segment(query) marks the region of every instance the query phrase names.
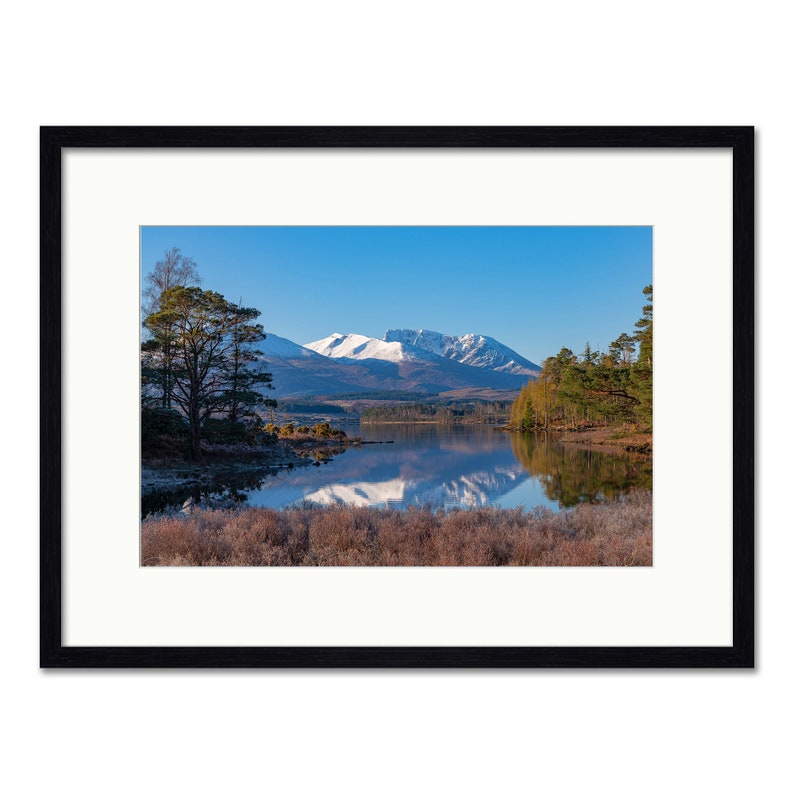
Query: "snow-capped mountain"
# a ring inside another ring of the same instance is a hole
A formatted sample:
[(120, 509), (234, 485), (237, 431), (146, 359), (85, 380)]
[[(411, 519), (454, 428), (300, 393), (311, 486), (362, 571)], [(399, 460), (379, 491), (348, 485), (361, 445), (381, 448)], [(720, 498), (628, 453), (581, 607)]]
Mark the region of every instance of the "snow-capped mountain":
[(427, 359), (422, 350), (414, 350), (411, 346), (403, 344), (400, 340), (384, 340), (373, 338), (358, 334), (345, 334), (335, 333), (323, 339), (308, 343), (304, 347), (322, 355), (332, 358), (344, 358), (360, 360), (367, 359), (376, 359), (395, 362)]
[(382, 339), (373, 338), (358, 334), (345, 334), (335, 333), (323, 339), (308, 343), (304, 347), (327, 357), (361, 360), (376, 359), (395, 362), (412, 361), (426, 361), (439, 357), (466, 365), (514, 375), (534, 376), (540, 368), (510, 348), (490, 337), (477, 334), (454, 336), (426, 330), (391, 329), (387, 331)]
[(316, 355), (313, 351), (304, 346), (299, 345), (285, 338), (267, 332), (265, 340), (259, 343), (258, 347), (266, 359), (272, 359), (311, 358)]
[(302, 346), (270, 332), (260, 346), (262, 367), (273, 375), (273, 390), (268, 390), (268, 396), (278, 398), (353, 392), (391, 391), (410, 391), (431, 394), (463, 389), (489, 389), (507, 391), (520, 389), (539, 369), (515, 352), (488, 337), (470, 335), (463, 337), (444, 336), (429, 331), (388, 331), (384, 340), (356, 334), (335, 334)]
[(513, 350), (492, 338), (478, 334), (466, 334), (462, 336), (453, 336), (427, 330), (396, 329), (387, 331), (383, 338), (386, 343), (402, 343), (471, 366), (487, 368), (495, 371), (530, 376), (536, 374), (540, 368)]

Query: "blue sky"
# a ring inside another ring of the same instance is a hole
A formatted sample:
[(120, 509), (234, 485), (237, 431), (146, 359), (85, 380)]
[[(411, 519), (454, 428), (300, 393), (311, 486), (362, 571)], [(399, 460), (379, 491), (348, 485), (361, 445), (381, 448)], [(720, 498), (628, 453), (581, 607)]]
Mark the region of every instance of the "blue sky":
[(652, 283), (652, 227), (141, 227), (141, 265), (144, 278), (168, 249), (176, 247), (197, 263), (203, 286), (261, 311), (260, 321), (267, 331), (303, 344), (338, 332), (380, 337), (390, 328), (428, 329), (451, 334), (478, 333), (491, 336), (538, 364), (564, 346), (579, 354), (588, 340), (594, 349), (604, 349), (624, 331), (632, 333), (644, 303), (643, 286)]

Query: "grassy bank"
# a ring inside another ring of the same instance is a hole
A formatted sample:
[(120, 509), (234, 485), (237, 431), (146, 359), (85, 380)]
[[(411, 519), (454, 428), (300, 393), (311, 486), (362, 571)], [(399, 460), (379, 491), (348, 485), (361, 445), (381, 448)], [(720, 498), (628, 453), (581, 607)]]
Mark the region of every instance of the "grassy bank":
[(481, 508), (472, 510), (390, 509), (344, 506), (320, 507), (310, 506), (278, 510), (258, 508), (239, 510), (197, 510), (184, 517), (156, 517), (142, 522), (142, 564), (149, 566), (296, 566), (481, 566), (504, 565), (535, 566), (648, 566), (652, 564), (652, 495), (647, 490), (629, 493), (622, 501), (602, 504), (584, 504), (557, 514), (540, 508), (528, 513), (518, 509)]
[(590, 446), (603, 451), (636, 453), (647, 456), (652, 455), (653, 439), (652, 432), (634, 425), (624, 424), (620, 425), (581, 427), (574, 429), (564, 426), (550, 426), (549, 428), (523, 431), (507, 426), (502, 429), (514, 432), (532, 432), (541, 437), (545, 432), (556, 442), (566, 444), (574, 444)]
[(650, 455), (653, 447), (653, 437), (650, 431), (630, 425), (623, 425), (615, 427), (596, 427), (577, 430), (561, 430), (556, 439), (562, 443), (573, 443), (591, 445), (601, 448)]

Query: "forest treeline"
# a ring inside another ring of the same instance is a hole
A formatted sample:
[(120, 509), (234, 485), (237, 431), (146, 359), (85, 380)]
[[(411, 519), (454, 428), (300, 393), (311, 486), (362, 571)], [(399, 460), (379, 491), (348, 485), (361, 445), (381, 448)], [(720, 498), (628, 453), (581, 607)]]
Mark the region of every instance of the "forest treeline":
[(647, 301), (636, 324), (634, 334), (622, 333), (605, 352), (591, 350), (589, 342), (581, 354), (577, 355), (564, 346), (557, 355), (546, 359), (538, 376), (523, 387), (510, 412), (510, 427), (519, 430), (530, 430), (542, 428), (580, 428), (631, 423), (649, 431), (652, 425), (653, 317), (652, 286), (646, 286), (643, 291)]
[(482, 401), (470, 402), (462, 403), (437, 404), (417, 403), (403, 403), (396, 405), (372, 407), (361, 412), (361, 423), (414, 423), (429, 422), (441, 424), (500, 424), (506, 422), (510, 413), (511, 403), (506, 401), (491, 402)]

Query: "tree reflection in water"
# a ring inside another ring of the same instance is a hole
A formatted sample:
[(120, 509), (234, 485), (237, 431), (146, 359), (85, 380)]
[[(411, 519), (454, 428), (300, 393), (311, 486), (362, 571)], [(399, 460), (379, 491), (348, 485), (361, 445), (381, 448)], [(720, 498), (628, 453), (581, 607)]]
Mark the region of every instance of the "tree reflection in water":
[(261, 487), (269, 473), (260, 470), (237, 473), (233, 475), (226, 474), (223, 478), (206, 481), (199, 480), (173, 488), (153, 490), (142, 494), (141, 503), (141, 515), (143, 519), (148, 515), (176, 509), (189, 510), (196, 506), (207, 508), (223, 508), (241, 506), (248, 500), (248, 493)]
[(582, 502), (607, 501), (615, 499), (631, 487), (652, 489), (652, 464), (651, 459), (636, 455), (622, 454), (555, 443), (546, 433), (510, 433), (513, 453), (526, 471), (540, 482), (546, 496), (564, 507), (570, 507)]
[(600, 449), (562, 445), (541, 433), (520, 434), (503, 432), (492, 427), (415, 425), (366, 426), (367, 443), (355, 448), (306, 449), (307, 465), (286, 469), (266, 469), (244, 472), (205, 472), (203, 480), (142, 495), (142, 516), (160, 512), (188, 511), (196, 506), (215, 508), (253, 506), (281, 508), (307, 500), (322, 504), (341, 503), (406, 508), (430, 504), (464, 508), (490, 505), (512, 507), (520, 504), (529, 509), (541, 504), (555, 510), (582, 502), (613, 500), (631, 487), (651, 488), (651, 461), (636, 455), (614, 453)]

